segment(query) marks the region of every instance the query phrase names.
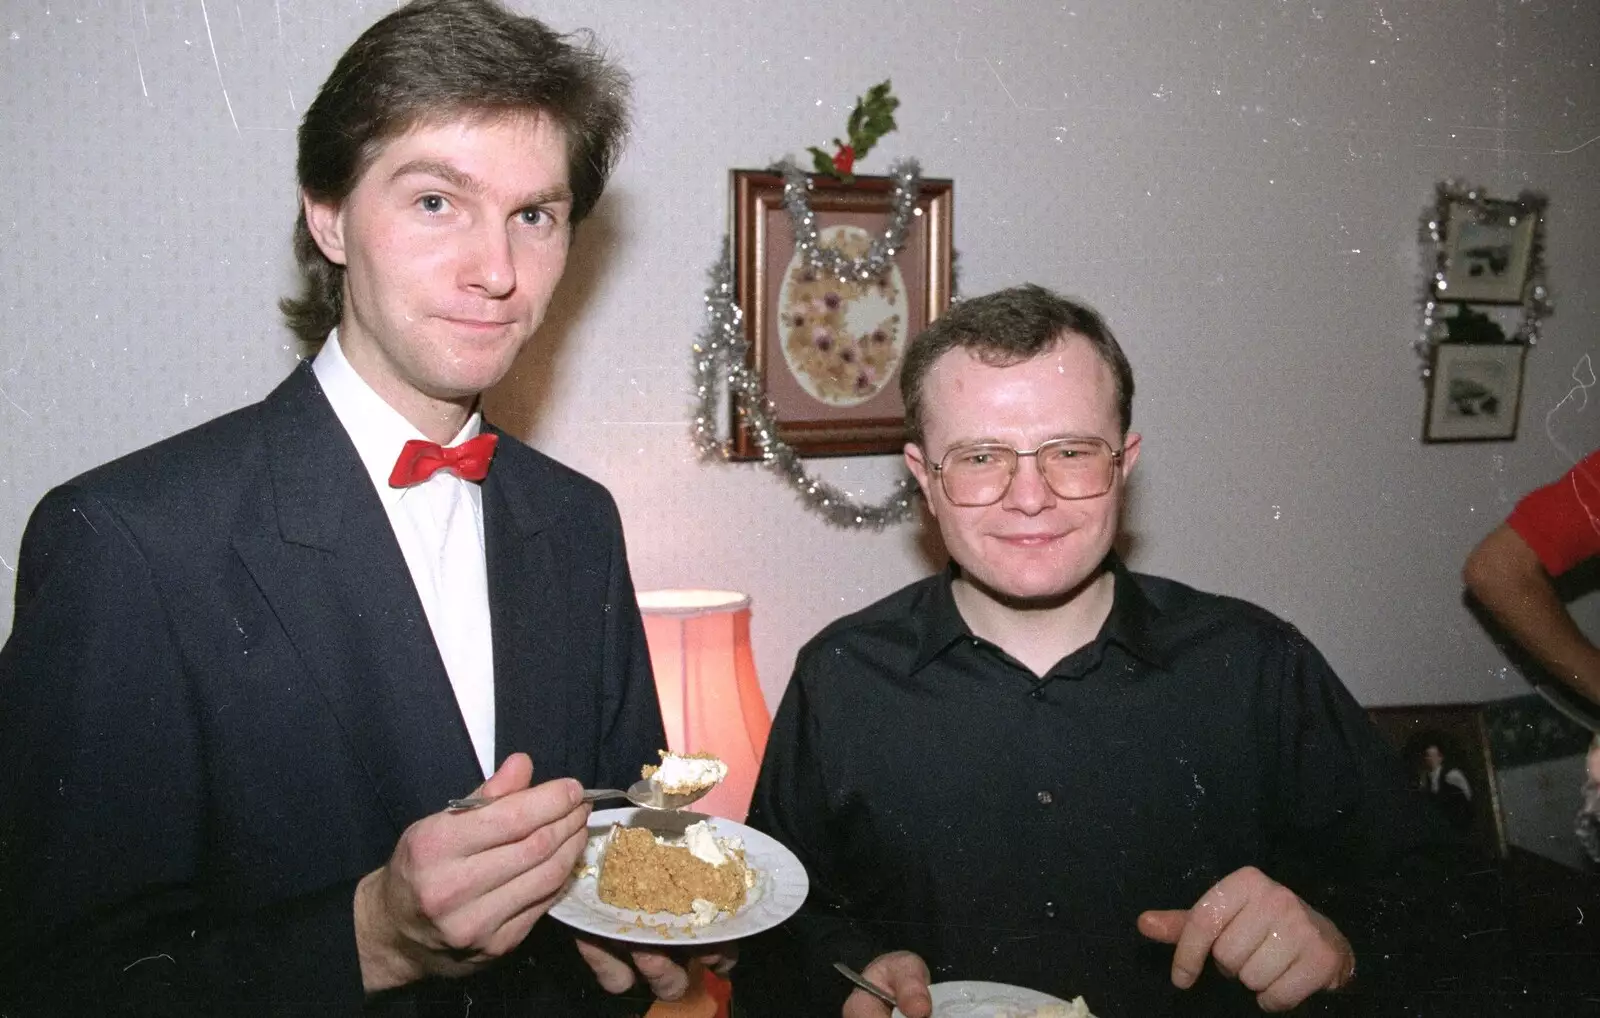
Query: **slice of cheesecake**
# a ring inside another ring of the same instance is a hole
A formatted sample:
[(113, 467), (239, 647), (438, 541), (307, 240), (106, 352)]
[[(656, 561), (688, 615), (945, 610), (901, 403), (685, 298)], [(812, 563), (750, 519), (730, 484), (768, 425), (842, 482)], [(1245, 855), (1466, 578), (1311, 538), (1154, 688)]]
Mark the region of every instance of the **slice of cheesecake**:
[(664, 838), (647, 829), (614, 825), (602, 852), (596, 890), (601, 901), (619, 908), (695, 916), (704, 923), (721, 911), (732, 913), (744, 904), (755, 875), (746, 863), (743, 845), (739, 839), (717, 838), (704, 820), (687, 827), (682, 838)]

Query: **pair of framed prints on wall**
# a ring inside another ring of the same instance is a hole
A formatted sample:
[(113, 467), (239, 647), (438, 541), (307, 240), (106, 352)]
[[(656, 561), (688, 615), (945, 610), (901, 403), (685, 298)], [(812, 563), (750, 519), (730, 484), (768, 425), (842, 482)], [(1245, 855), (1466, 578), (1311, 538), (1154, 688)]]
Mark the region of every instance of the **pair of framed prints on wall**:
[[(1435, 231), (1438, 267), (1430, 286), (1434, 322), (1445, 338), (1431, 344), (1424, 442), (1506, 440), (1515, 438), (1519, 416), (1524, 364), (1529, 345), (1523, 333), (1530, 316), (1527, 303), (1537, 287), (1537, 304), (1543, 305), (1542, 285), (1536, 282), (1543, 202), (1528, 195), (1516, 201), (1487, 200), (1471, 193), (1443, 195), (1438, 217), (1431, 225)], [(1521, 305), (1522, 325), (1508, 322), (1514, 306)]]

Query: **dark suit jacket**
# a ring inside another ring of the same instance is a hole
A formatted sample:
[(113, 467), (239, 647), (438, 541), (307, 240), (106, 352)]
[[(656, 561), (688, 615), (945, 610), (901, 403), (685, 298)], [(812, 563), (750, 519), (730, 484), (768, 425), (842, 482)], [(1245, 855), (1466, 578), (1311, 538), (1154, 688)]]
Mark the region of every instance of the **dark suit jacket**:
[[(384, 863), (405, 827), (481, 782), (476, 759), (420, 602), (376, 491), (308, 366), (304, 364), (263, 401), (94, 470), (47, 494), (22, 539), (13, 630), (0, 656), (0, 1013), (345, 1013), (363, 1008), (350, 902), (359, 877)], [(503, 434), (482, 494), (495, 668), (497, 761), (520, 749), (532, 755), (536, 780), (572, 775), (590, 786), (625, 787), (665, 741), (616, 507), (602, 487)], [(367, 1006), (407, 1013), (491, 1013), (596, 1013), (604, 996), (575, 954), (570, 930), (545, 917), (519, 953), (473, 981), (417, 985)]]

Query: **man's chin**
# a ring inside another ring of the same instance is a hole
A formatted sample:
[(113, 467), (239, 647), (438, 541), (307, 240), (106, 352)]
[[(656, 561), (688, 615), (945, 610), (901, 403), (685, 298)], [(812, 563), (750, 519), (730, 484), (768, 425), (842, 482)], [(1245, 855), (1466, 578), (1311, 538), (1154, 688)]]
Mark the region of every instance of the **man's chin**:
[(964, 578), (971, 586), (996, 603), (1015, 611), (1027, 612), (1052, 610), (1069, 603), (1079, 596), (1104, 574), (1104, 567), (1100, 566), (1090, 571), (1088, 575), (1074, 582), (1071, 578), (1041, 578), (1035, 582), (1007, 581), (988, 582), (970, 573), (965, 573)]

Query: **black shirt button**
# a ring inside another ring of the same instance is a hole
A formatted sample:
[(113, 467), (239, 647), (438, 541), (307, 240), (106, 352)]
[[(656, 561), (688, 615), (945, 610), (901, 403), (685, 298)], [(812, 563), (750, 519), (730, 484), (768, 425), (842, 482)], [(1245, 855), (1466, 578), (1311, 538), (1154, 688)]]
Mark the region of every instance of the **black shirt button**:
[(1053, 801), (1053, 796), (1051, 792), (1047, 790), (1042, 790), (1037, 793), (1037, 799), (1040, 804), (1049, 806)]

